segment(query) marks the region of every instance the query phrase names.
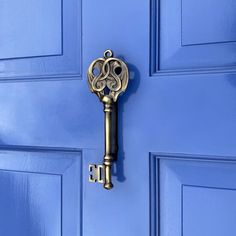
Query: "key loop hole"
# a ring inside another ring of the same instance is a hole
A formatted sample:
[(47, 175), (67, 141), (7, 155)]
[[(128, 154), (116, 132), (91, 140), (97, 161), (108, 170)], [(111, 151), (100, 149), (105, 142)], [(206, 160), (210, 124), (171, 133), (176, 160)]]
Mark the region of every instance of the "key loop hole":
[(104, 57), (105, 59), (113, 57), (113, 53), (111, 49), (110, 51), (109, 49), (104, 52)]

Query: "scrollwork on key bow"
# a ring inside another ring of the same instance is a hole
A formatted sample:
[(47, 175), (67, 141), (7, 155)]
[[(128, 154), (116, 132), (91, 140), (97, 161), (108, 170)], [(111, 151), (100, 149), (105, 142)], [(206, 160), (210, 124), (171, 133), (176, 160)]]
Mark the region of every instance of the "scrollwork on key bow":
[(106, 95), (114, 101), (115, 103), (120, 93), (124, 92), (127, 88), (129, 77), (128, 73), (128, 69), (125, 63), (119, 59), (113, 57), (113, 52), (110, 50), (106, 50), (104, 53), (104, 58), (99, 58), (93, 61), (89, 67), (87, 75), (88, 79), (89, 86), (91, 91), (97, 95), (100, 98), (101, 102)]

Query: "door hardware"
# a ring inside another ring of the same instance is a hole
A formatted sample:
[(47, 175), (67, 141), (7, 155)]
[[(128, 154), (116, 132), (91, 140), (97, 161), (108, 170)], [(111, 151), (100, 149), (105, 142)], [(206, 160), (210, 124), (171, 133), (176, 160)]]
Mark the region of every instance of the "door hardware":
[(96, 94), (100, 100), (103, 104), (105, 117), (104, 116), (105, 140), (105, 153), (103, 161), (103, 165), (89, 165), (89, 169), (90, 173), (89, 180), (91, 182), (96, 182), (103, 183), (105, 189), (111, 189), (113, 186), (112, 181), (111, 170), (113, 162), (117, 160), (118, 145), (117, 126), (117, 102), (118, 96), (126, 90), (128, 84), (129, 78), (129, 73), (127, 65), (120, 59), (113, 57), (113, 52), (110, 50), (105, 50), (103, 58), (99, 58), (93, 61), (89, 66), (87, 74), (88, 82), (91, 92)]

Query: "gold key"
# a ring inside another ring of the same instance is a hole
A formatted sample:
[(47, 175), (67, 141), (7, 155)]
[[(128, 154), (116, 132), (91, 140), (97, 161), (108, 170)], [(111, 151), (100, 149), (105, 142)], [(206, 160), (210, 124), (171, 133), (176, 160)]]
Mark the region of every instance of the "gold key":
[[(105, 136), (105, 153), (102, 167), (99, 165), (89, 165), (89, 171), (95, 173), (95, 176), (90, 174), (89, 178), (90, 182), (96, 182), (103, 183), (105, 189), (110, 189), (113, 187), (111, 170), (113, 162), (117, 160), (118, 143), (117, 130), (117, 100), (119, 95), (126, 90), (128, 84), (129, 78), (129, 73), (127, 65), (121, 60), (117, 58), (113, 57), (113, 52), (110, 50), (105, 50), (103, 58), (98, 58), (92, 62), (88, 69), (87, 75), (89, 86), (91, 91), (97, 95), (104, 106), (105, 122), (104, 120)], [(98, 171), (104, 174), (99, 175)], [(99, 178), (103, 176), (103, 181)]]

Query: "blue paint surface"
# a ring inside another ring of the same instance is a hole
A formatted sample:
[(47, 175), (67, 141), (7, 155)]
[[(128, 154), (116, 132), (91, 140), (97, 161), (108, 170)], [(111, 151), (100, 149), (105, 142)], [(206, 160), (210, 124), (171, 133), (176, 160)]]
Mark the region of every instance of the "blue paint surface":
[[(228, 71), (235, 70), (235, 53), (236, 42), (234, 10), (236, 5), (234, 0), (216, 0), (197, 1), (191, 0), (152, 0), (159, 9), (152, 9), (153, 13), (152, 22), (155, 33), (153, 37), (153, 45), (157, 48), (151, 48), (156, 51), (153, 56), (157, 55), (155, 68), (155, 72), (174, 72), (173, 74), (180, 72), (188, 72), (197, 71), (198, 73)], [(159, 18), (158, 22), (155, 21)]]
[(0, 34), (0, 59), (10, 59), (32, 57), (37, 57), (51, 55), (60, 55), (62, 52), (62, 5), (57, 3), (61, 2), (57, 0), (45, 0), (41, 1), (33, 0), (24, 0), (20, 1), (14, 0), (3, 0), (0, 4), (0, 25), (1, 29)]
[[(24, 0), (19, 8), (29, 15), (20, 14), (16, 1), (1, 1), (7, 5), (7, 9), (12, 9), (11, 14), (19, 14), (22, 18), (11, 26), (15, 29), (24, 29), (25, 35), (20, 37), (17, 31), (8, 31), (10, 22), (7, 21), (8, 10), (0, 6), (1, 17), (5, 16), (0, 28), (1, 39), (7, 42), (0, 45), (4, 49), (0, 53), (0, 177), (0, 207), (5, 210), (0, 212), (0, 234), (5, 236), (39, 236), (43, 235), (56, 236), (145, 236), (174, 236), (183, 234), (190, 235), (196, 227), (201, 235), (234, 235), (235, 228), (231, 220), (235, 214), (234, 192), (236, 188), (235, 164), (236, 156), (236, 96), (235, 31), (224, 27), (235, 24), (231, 11), (235, 4), (231, 1), (215, 0), (214, 8), (202, 1), (172, 0), (130, 1), (122, 0), (118, 2), (102, 0), (97, 4), (92, 0), (80, 1), (76, 0), (29, 2)], [(86, 77), (86, 71), (92, 60), (102, 56), (103, 51), (110, 47), (117, 57), (123, 58), (128, 64), (131, 78), (127, 91), (119, 100), (119, 157), (113, 171), (114, 187), (113, 191), (105, 191), (101, 186), (88, 183), (88, 163), (102, 163), (103, 153), (103, 116), (102, 105), (94, 95), (89, 92)], [(213, 18), (207, 24), (203, 22), (217, 15), (221, 17), (220, 22), (221, 27), (211, 28), (215, 23)], [(11, 43), (15, 43), (17, 37), (23, 41), (16, 51), (12, 51)], [(202, 21), (198, 20), (199, 14), (190, 15), (193, 7), (199, 12), (204, 8)], [(24, 17), (33, 15), (43, 20), (29, 22)], [(47, 12), (35, 10), (38, 3), (47, 8)], [(222, 222), (212, 230), (212, 222)], [(14, 36), (13, 42), (7, 32)], [(205, 220), (197, 223), (198, 219)], [(49, 22), (48, 26), (42, 22)], [(34, 32), (29, 29), (35, 27)], [(33, 46), (39, 41), (37, 47)], [(29, 25), (25, 28), (26, 21)]]
[(1, 207), (0, 217), (1, 221), (0, 226), (0, 235), (19, 235), (30, 236), (34, 235), (38, 236), (47, 235), (51, 236), (72, 235), (80, 235), (82, 218), (80, 209), (82, 209), (81, 201), (81, 162), (82, 152), (78, 150), (77, 151), (65, 150), (22, 147), (12, 147), (7, 150), (0, 151), (0, 186), (1, 190), (0, 199), (0, 209)]
[(21, 1), (13, 0), (2, 0), (0, 3), (0, 25), (1, 29), (0, 36), (0, 80), (17, 81), (36, 79), (40, 79), (73, 77), (78, 78), (81, 76), (82, 39), (82, 16), (81, 1), (73, 0), (64, 1), (62, 0), (44, 0), (40, 1), (34, 0), (25, 0)]
[(151, 205), (156, 207), (151, 209), (151, 224), (152, 228), (151, 235), (167, 235), (191, 235), (195, 236), (200, 235), (206, 236), (207, 235), (234, 235), (236, 231), (234, 221), (236, 213), (235, 197), (236, 191), (236, 186), (235, 182), (236, 174), (236, 161), (222, 157), (215, 158), (207, 156), (189, 155), (154, 154), (150, 156), (151, 184)]
[[(191, 0), (182, 0), (182, 44), (185, 45), (203, 44), (225, 43), (229, 43), (236, 42), (236, 33), (234, 30), (236, 23), (234, 19), (234, 15), (236, 7), (235, 1), (231, 0), (220, 1), (208, 0), (201, 0), (197, 1)], [(214, 6), (214, 10), (212, 10), (212, 6)]]

